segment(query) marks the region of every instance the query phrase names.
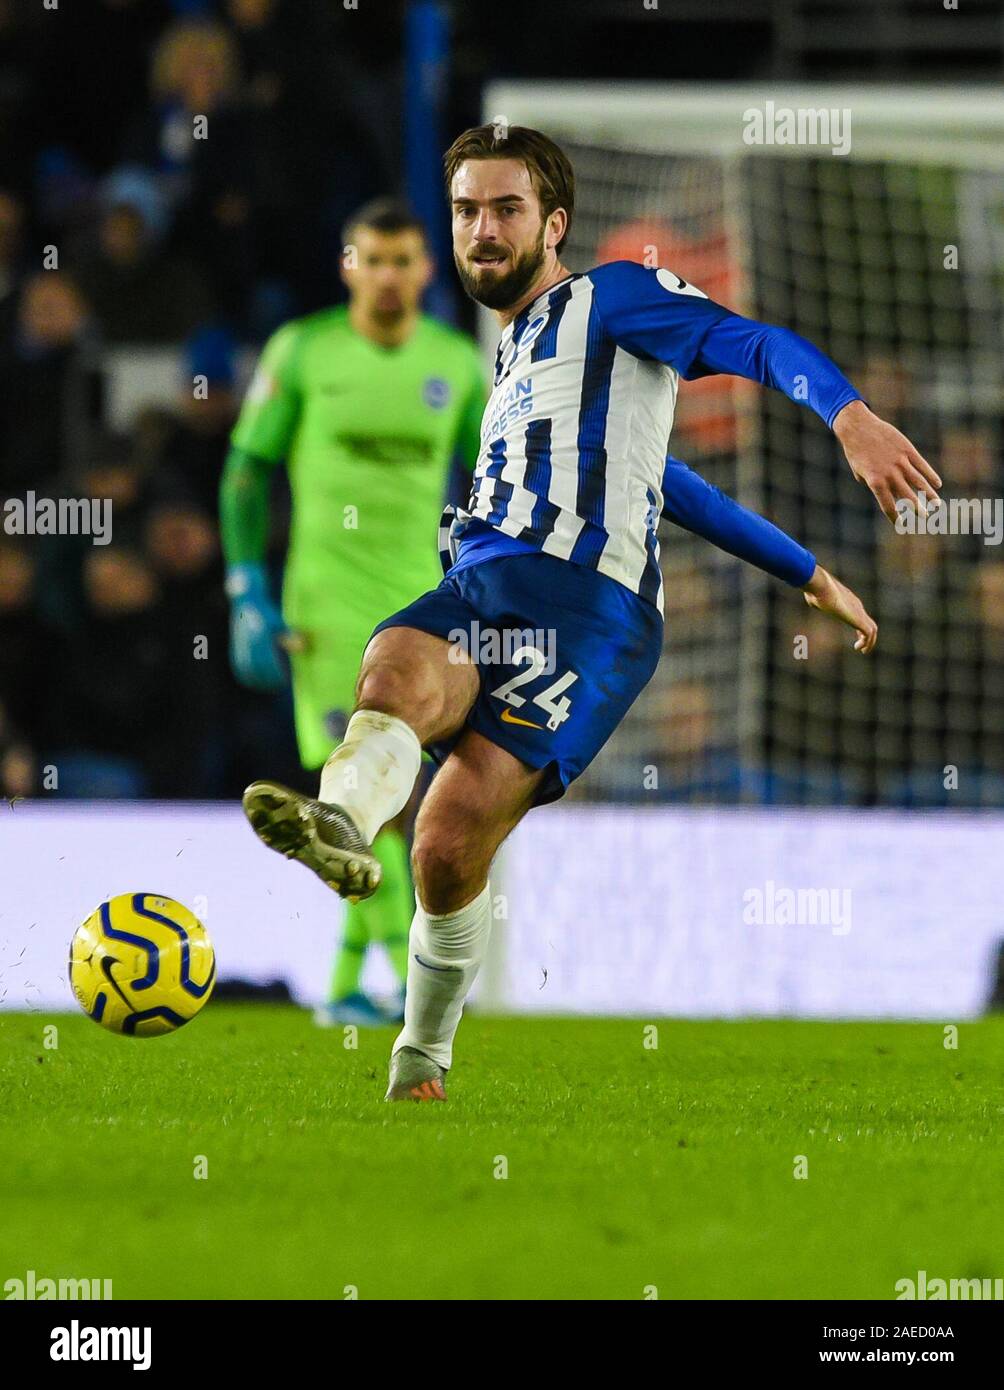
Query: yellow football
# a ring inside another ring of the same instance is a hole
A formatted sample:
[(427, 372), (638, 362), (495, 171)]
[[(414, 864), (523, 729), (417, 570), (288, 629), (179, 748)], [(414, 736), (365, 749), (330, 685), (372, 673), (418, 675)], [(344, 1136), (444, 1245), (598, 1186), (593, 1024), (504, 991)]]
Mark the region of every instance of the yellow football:
[(117, 895), (97, 907), (75, 933), (70, 947), (69, 978), (76, 1000), (91, 1019), (110, 1030), (130, 1036), (151, 1037), (174, 1031), (195, 1017), (209, 999), (215, 979), (215, 954), (205, 927), (188, 908), (169, 898), (147, 892)]

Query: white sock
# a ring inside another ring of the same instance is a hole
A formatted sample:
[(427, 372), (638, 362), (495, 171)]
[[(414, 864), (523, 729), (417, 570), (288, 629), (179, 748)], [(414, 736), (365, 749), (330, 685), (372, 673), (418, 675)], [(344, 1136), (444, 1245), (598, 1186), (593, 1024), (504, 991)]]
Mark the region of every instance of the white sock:
[(363, 709), (351, 715), (343, 741), (326, 760), (321, 774), (319, 800), (339, 805), (349, 812), (368, 844), (372, 843), (380, 829), (404, 808), (412, 792), (421, 764), (421, 748), (415, 732), (401, 718)]
[(460, 1022), (464, 1003), (485, 956), (491, 929), (490, 886), (487, 882), (484, 888), (473, 901), (455, 912), (441, 915), (427, 914), (417, 902), (409, 939), (409, 956), (404, 1026), (393, 1046), (394, 1054), (403, 1046), (414, 1047), (448, 1070), (451, 1064), (453, 1040)]

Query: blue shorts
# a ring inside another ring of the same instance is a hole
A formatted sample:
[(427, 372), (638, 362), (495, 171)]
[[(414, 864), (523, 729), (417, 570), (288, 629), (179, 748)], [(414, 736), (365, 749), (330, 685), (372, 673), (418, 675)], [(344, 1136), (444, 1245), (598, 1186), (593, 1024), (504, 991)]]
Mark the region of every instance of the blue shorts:
[[(465, 724), (534, 768), (546, 769), (534, 804), (558, 800), (603, 747), (654, 672), (663, 646), (663, 619), (656, 608), (613, 579), (588, 568), (541, 553), (489, 559), (447, 576), (440, 585), (379, 624), (372, 634), (393, 626), (413, 627), (461, 646), (479, 666), (480, 690)], [(436, 763), (441, 765), (460, 737), (460, 732), (447, 741), (426, 746)]]

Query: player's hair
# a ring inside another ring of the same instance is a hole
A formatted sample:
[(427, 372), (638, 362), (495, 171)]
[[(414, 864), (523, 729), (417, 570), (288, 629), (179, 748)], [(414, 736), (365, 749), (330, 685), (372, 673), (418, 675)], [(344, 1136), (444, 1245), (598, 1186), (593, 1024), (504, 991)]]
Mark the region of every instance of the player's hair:
[(462, 163), (470, 159), (517, 159), (525, 164), (545, 218), (559, 208), (563, 208), (567, 216), (566, 232), (555, 248), (559, 255), (566, 242), (574, 213), (575, 181), (572, 165), (562, 149), (546, 135), (536, 129), (497, 122), (465, 130), (453, 143), (443, 157), (447, 196), (451, 196), (452, 179)]
[(416, 230), (427, 243), (427, 231), (422, 221), (404, 199), (391, 196), (383, 196), (368, 201), (351, 215), (344, 224), (342, 234), (342, 246), (349, 245), (360, 228), (391, 234), (407, 230)]

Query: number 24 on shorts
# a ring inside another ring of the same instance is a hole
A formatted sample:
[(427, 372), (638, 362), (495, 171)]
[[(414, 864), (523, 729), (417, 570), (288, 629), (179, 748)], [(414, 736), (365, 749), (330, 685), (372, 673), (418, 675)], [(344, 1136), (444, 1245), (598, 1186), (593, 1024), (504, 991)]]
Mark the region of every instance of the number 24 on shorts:
[[(527, 670), (521, 671), (490, 693), (493, 698), (498, 698), (514, 708), (522, 708), (526, 703), (526, 697), (516, 693), (517, 688), (531, 681), (540, 675), (547, 665), (547, 658), (538, 648), (528, 645), (523, 645), (514, 651), (511, 658), (513, 664), (528, 662)], [(532, 703), (540, 708), (548, 715), (547, 730), (554, 731), (570, 716), (571, 700), (563, 694), (578, 678), (577, 674), (567, 670), (563, 675), (532, 697)]]

